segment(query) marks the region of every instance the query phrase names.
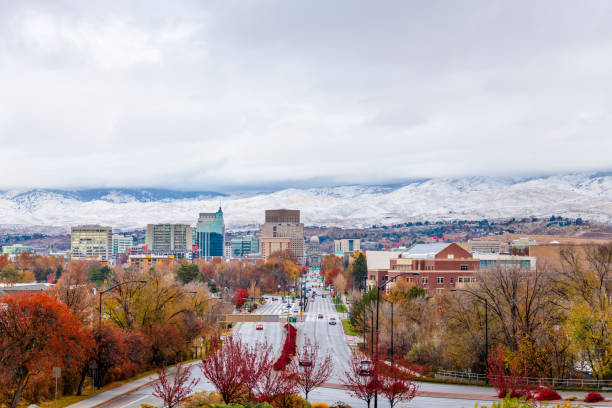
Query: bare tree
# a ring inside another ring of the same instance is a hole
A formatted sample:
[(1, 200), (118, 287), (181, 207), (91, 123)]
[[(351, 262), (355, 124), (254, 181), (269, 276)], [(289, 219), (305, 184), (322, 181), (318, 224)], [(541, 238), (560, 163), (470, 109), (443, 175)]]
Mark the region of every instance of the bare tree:
[(165, 408), (173, 408), (177, 406), (182, 402), (186, 400), (193, 391), (194, 387), (199, 383), (199, 379), (191, 379), (191, 367), (184, 367), (179, 363), (176, 367), (176, 372), (173, 377), (163, 366), (158, 372), (158, 379), (153, 385), (153, 395), (163, 400)]

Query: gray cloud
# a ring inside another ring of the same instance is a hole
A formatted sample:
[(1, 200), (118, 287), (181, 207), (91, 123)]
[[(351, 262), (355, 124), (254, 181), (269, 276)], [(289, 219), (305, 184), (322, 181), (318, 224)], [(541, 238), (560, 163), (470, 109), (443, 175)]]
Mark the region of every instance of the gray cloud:
[(359, 182), (374, 183), (421, 177), (529, 173), (610, 169), (612, 118), (612, 4), (606, 1), (577, 2), (433, 1), (426, 2), (286, 1), (227, 1), (206, 3), (197, 1), (155, 2), (0, 2), (0, 144), (2, 151), (0, 187), (171, 186), (186, 188), (213, 188), (252, 185)]

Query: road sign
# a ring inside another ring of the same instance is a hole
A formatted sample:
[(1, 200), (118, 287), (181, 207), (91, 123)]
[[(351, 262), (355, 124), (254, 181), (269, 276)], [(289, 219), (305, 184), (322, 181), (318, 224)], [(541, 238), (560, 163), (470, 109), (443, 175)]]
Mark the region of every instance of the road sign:
[(61, 377), (61, 367), (53, 367), (53, 377), (56, 378), (56, 379)]

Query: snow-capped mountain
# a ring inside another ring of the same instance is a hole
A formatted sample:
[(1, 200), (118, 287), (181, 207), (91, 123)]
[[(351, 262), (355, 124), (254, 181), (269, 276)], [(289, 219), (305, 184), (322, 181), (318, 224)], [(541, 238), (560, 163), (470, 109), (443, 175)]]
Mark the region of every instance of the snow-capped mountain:
[(143, 228), (146, 224), (167, 222), (195, 224), (199, 212), (215, 211), (221, 203), (225, 214), (226, 225), (233, 230), (257, 225), (263, 222), (264, 210), (275, 208), (293, 208), (302, 210), (303, 221), (308, 225), (320, 225), (350, 227), (368, 226), (374, 224), (390, 224), (422, 219), (435, 220), (470, 219), (517, 217), (544, 217), (553, 215), (612, 223), (612, 174), (571, 174), (523, 179), (488, 177), (426, 179), (395, 186), (347, 186), (301, 189), (290, 188), (269, 193), (247, 194), (225, 194), (213, 192), (190, 192), (156, 189), (113, 189), (0, 191), (0, 224), (14, 228), (53, 227), (67, 227), (78, 224), (104, 224), (119, 229)]

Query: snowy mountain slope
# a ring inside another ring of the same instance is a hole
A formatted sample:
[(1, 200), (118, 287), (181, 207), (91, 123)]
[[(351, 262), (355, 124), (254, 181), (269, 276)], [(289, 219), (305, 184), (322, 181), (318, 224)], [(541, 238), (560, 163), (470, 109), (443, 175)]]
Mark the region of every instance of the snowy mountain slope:
[(0, 193), (0, 224), (6, 225), (67, 227), (71, 225), (98, 223), (121, 229), (143, 228), (147, 223), (173, 222), (195, 224), (199, 212), (215, 211), (221, 201), (227, 226), (235, 229), (257, 225), (263, 221), (264, 210), (274, 208), (300, 208), (305, 224), (349, 227), (396, 223), (422, 219), (435, 220), (519, 217), (559, 215), (572, 218), (580, 217), (612, 224), (612, 174), (573, 174), (524, 179), (478, 177), (451, 179), (432, 179), (413, 182), (399, 187), (377, 186), (349, 186), (303, 189), (287, 189), (269, 193), (250, 195), (225, 195), (209, 192), (183, 192), (168, 190), (103, 189), (70, 191), (54, 190), (11, 191)]

